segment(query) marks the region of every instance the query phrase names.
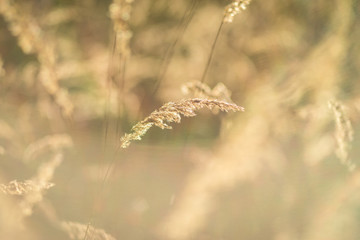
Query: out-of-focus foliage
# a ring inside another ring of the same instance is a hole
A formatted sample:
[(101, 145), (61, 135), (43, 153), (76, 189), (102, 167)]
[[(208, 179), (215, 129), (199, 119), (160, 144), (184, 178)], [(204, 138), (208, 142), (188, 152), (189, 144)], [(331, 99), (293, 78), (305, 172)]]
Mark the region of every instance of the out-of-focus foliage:
[(189, 96), (183, 94), (180, 88), (201, 79), (226, 8), (232, 1), (220, 0), (144, 0), (102, 1), (88, 0), (70, 1), (0, 0), (0, 239), (79, 239), (87, 231), (88, 239), (206, 239), (343, 240), (360, 239), (359, 195), (360, 119), (360, 7), (359, 0), (323, 0), (253, 1), (229, 23), (223, 22), (205, 80), (209, 94), (221, 83), (229, 90), (223, 97), (245, 108), (245, 112), (227, 114), (203, 111), (194, 118), (184, 119), (170, 131), (152, 128), (143, 139), (120, 151), (120, 137), (134, 125), (167, 102), (176, 102)]

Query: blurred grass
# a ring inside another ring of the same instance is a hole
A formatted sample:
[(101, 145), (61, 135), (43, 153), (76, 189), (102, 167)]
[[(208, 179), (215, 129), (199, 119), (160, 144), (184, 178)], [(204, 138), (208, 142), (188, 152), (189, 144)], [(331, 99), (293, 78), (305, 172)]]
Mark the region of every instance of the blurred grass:
[[(40, 83), (39, 76), (41, 65), (34, 54), (25, 54), (9, 30), (9, 23), (0, 16), (0, 56), (4, 64), (5, 75), (0, 77), (0, 163), (0, 183), (7, 183), (14, 179), (25, 180), (35, 175), (40, 164), (49, 160), (54, 151), (45, 152), (32, 162), (24, 163), (24, 152), (29, 145), (47, 135), (66, 133), (73, 139), (74, 147), (63, 151), (65, 159), (56, 170), (52, 181), (56, 185), (44, 193), (44, 199), (35, 206), (33, 215), (16, 220), (21, 196), (10, 196), (0, 193), (0, 239), (68, 239), (67, 234), (57, 226), (59, 221), (73, 221), (87, 224), (94, 210), (94, 224), (118, 239), (271, 239), (278, 240), (307, 239), (346, 240), (359, 239), (359, 219), (358, 168), (350, 173), (336, 156), (336, 122), (332, 111), (327, 106), (329, 100), (336, 99), (341, 103), (355, 130), (349, 159), (357, 166), (359, 155), (360, 84), (359, 79), (360, 54), (359, 43), (359, 0), (307, 1), (253, 1), (248, 8), (236, 17), (234, 22), (223, 27), (206, 80), (211, 87), (222, 81), (232, 92), (232, 101), (246, 108), (246, 112), (227, 116), (202, 112), (194, 119), (185, 119), (172, 130), (151, 129), (141, 142), (134, 143), (128, 150), (114, 153), (120, 133), (129, 132), (132, 125), (166, 102), (182, 99), (181, 84), (200, 78), (225, 7), (230, 1), (199, 1), (193, 18), (174, 50), (174, 54), (158, 92), (152, 94), (167, 48), (176, 40), (177, 28), (191, 1), (134, 0), (129, 26), (133, 33), (130, 43), (131, 55), (126, 64), (125, 82), (121, 104), (117, 103), (119, 87), (118, 54), (111, 58), (112, 24), (108, 11), (111, 1), (81, 1), (14, 1), (38, 22), (48, 43), (55, 44), (56, 64), (61, 88), (66, 89), (75, 108), (72, 119), (65, 119), (53, 98)], [(115, 167), (105, 184), (99, 201), (94, 200), (102, 180), (102, 174), (115, 158)], [(112, 83), (107, 80), (110, 63), (114, 65)], [(104, 131), (105, 120), (109, 125), (109, 135), (105, 142)], [(57, 11), (60, 20), (51, 22)], [(118, 134), (116, 129), (119, 117), (121, 122)]]

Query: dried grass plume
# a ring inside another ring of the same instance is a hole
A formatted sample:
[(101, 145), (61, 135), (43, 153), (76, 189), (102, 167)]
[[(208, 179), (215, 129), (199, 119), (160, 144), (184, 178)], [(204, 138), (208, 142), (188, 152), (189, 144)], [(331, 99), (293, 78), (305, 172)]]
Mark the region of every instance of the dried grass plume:
[(40, 192), (44, 190), (46, 190), (54, 186), (54, 184), (53, 183), (45, 182), (35, 182), (31, 180), (21, 181), (14, 180), (6, 184), (0, 184), (0, 190), (4, 193), (10, 195), (22, 195), (27, 194), (33, 192)]
[(192, 117), (196, 115), (195, 111), (204, 108), (212, 109), (217, 108), (222, 111), (226, 112), (233, 111), (244, 111), (244, 108), (232, 103), (228, 103), (224, 101), (204, 99), (197, 98), (182, 100), (178, 102), (169, 102), (153, 112), (146, 118), (142, 121), (136, 124), (132, 129), (132, 133), (124, 135), (121, 139), (121, 148), (127, 148), (133, 140), (141, 140), (141, 137), (145, 135), (148, 130), (154, 125), (162, 129), (171, 129), (173, 128), (167, 124), (173, 122), (180, 123), (181, 119), (181, 115), (188, 117)]
[(110, 17), (112, 19), (116, 36), (116, 52), (122, 55), (128, 56), (130, 53), (129, 42), (132, 36), (132, 32), (130, 29), (128, 22), (130, 18), (132, 8), (132, 4), (133, 0), (113, 0), (109, 7)]
[(214, 88), (212, 89), (206, 84), (199, 81), (192, 81), (194, 82), (189, 82), (183, 85), (182, 88), (182, 92), (186, 95), (188, 95), (192, 97), (200, 98), (213, 99), (225, 101), (229, 103), (233, 103), (233, 102), (231, 98), (231, 92), (224, 84), (220, 82), (216, 84)]
[[(33, 183), (40, 186), (46, 183), (50, 182), (53, 177), (56, 168), (60, 165), (63, 160), (63, 154), (61, 153), (58, 153), (54, 154), (53, 158), (46, 162), (41, 165), (40, 166), (36, 175), (31, 180)], [(34, 205), (42, 201), (44, 192), (43, 190), (47, 188), (43, 188), (39, 190), (41, 191), (33, 191), (26, 195), (24, 195), (24, 199), (21, 201), (20, 206), (24, 215), (25, 216), (29, 216), (32, 214)]]
[(233, 21), (234, 17), (242, 11), (246, 10), (247, 6), (250, 4), (251, 0), (236, 0), (226, 6), (224, 15), (224, 19), (223, 22), (228, 23), (234, 22)]
[(73, 144), (73, 142), (70, 136), (66, 134), (56, 134), (52, 135), (49, 135), (42, 138), (29, 145), (25, 150), (24, 155), (24, 160), (27, 161), (33, 160), (43, 153), (50, 150), (53, 151), (57, 151), (62, 150), (62, 149), (71, 147)]
[(64, 88), (60, 86), (57, 74), (57, 55), (55, 49), (55, 42), (51, 41), (42, 30), (38, 22), (35, 17), (29, 14), (19, 1), (18, 2), (7, 0), (2, 0), (0, 3), (0, 13), (4, 18), (7, 23), (7, 26), (13, 35), (17, 38), (19, 46), (25, 54), (36, 54), (38, 60), (40, 64), (40, 70), (39, 79), (45, 90), (53, 97), (55, 102), (60, 108), (64, 116), (68, 118), (72, 116), (74, 107), (70, 99), (68, 91)]
[(350, 171), (354, 170), (356, 166), (355, 166), (354, 162), (350, 160), (350, 152), (352, 145), (353, 138), (354, 132), (350, 120), (348, 116), (345, 112), (344, 106), (340, 103), (334, 100), (328, 102), (329, 108), (333, 111), (335, 119), (336, 125), (336, 139), (338, 147), (336, 153), (341, 162), (346, 166), (347, 166)]

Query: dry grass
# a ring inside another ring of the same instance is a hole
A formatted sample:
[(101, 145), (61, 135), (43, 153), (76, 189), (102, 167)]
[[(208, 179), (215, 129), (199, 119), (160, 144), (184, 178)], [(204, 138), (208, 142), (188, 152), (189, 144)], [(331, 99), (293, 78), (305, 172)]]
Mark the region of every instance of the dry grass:
[(191, 117), (196, 116), (195, 111), (204, 108), (212, 109), (217, 108), (222, 111), (226, 112), (233, 111), (233, 112), (240, 111), (244, 111), (244, 108), (240, 107), (235, 104), (229, 103), (223, 101), (215, 100), (203, 99), (196, 98), (190, 99), (182, 100), (178, 102), (170, 102), (165, 104), (158, 110), (156, 110), (143, 120), (132, 127), (132, 133), (124, 135), (121, 139), (121, 148), (127, 148), (133, 140), (140, 140), (152, 126), (156, 126), (162, 129), (170, 129), (173, 128), (167, 124), (172, 122), (180, 123), (181, 119), (181, 115), (187, 117)]
[(28, 146), (27, 147), (24, 152), (24, 161), (28, 161), (33, 160), (39, 157), (39, 155), (44, 154), (44, 152), (49, 151), (57, 152), (62, 150), (73, 146), (73, 142), (70, 136), (66, 134), (54, 134), (56, 135), (51, 135), (43, 137), (43, 138), (32, 143)]
[[(63, 222), (62, 221), (61, 226), (64, 230), (69, 235), (70, 239), (79, 240), (84, 238), (85, 233), (87, 230), (87, 225), (79, 223), (73, 222)], [(108, 234), (102, 229), (96, 229), (92, 227), (90, 227), (88, 235), (89, 234), (90, 235), (92, 240), (114, 240), (116, 239), (112, 236)]]
[(132, 35), (132, 31), (130, 29), (128, 22), (130, 20), (132, 5), (133, 0), (114, 0), (112, 4), (110, 4), (109, 8), (110, 18), (112, 19), (114, 27), (116, 52), (127, 57), (128, 57), (131, 51), (130, 50), (129, 43), (131, 39)]
[(229, 4), (225, 9), (224, 17), (223, 21), (226, 23), (230, 23), (233, 22), (235, 16), (239, 14), (241, 11), (246, 10), (247, 6), (250, 4), (251, 0), (236, 0)]
[(198, 81), (193, 81), (195, 82), (189, 82), (185, 84), (182, 86), (182, 90), (185, 95), (190, 95), (191, 97), (202, 98), (217, 100), (221, 100), (229, 103), (233, 103), (230, 90), (222, 83), (221, 82), (216, 84), (212, 90), (208, 85), (207, 85)]
[(31, 180), (24, 181), (22, 182), (18, 182), (17, 180), (13, 180), (7, 184), (1, 184), (0, 187), (1, 191), (6, 194), (15, 195), (22, 195), (30, 193), (34, 191), (39, 191), (46, 190), (54, 186), (54, 184), (53, 183), (41, 182), (35, 182)]
[(356, 166), (350, 158), (350, 152), (354, 136), (354, 132), (349, 118), (346, 113), (343, 105), (336, 101), (329, 101), (329, 108), (333, 111), (336, 124), (336, 139), (338, 146), (336, 153), (338, 157), (343, 164), (348, 167), (350, 171), (354, 170)]
[(28, 216), (32, 214), (34, 205), (42, 201), (43, 199), (43, 190), (48, 189), (48, 188), (42, 186), (49, 186), (49, 181), (51, 181), (53, 177), (55, 169), (60, 165), (63, 159), (63, 155), (60, 153), (58, 153), (54, 155), (52, 159), (47, 162), (40, 165), (37, 174), (31, 180), (34, 184), (39, 186), (39, 191), (33, 191), (23, 197), (25, 198), (20, 202), (20, 206), (24, 215), (24, 216)]
[(69, 98), (67, 90), (60, 87), (56, 69), (57, 65), (57, 57), (55, 51), (55, 43), (49, 40), (49, 37), (45, 36), (35, 18), (34, 18), (27, 13), (27, 9), (22, 8), (21, 4), (15, 2), (10, 0), (5, 0), (0, 2), (0, 12), (4, 17), (8, 24), (9, 29), (12, 33), (12, 34), (18, 38), (18, 43), (22, 50), (27, 54), (35, 53), (40, 63), (40, 68), (39, 79), (46, 90), (52, 97), (53, 95), (55, 101), (61, 109), (64, 116), (70, 118), (73, 112), (73, 105)]

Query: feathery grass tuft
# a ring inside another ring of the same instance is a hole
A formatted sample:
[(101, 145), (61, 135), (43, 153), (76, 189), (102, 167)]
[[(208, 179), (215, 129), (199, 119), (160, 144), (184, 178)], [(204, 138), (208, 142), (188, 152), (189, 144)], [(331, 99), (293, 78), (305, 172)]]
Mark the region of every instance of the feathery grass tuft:
[(328, 102), (329, 108), (333, 111), (336, 123), (336, 139), (338, 146), (336, 153), (341, 162), (346, 166), (347, 166), (350, 171), (354, 170), (356, 166), (351, 160), (349, 155), (351, 150), (354, 132), (349, 117), (345, 112), (344, 107), (340, 102), (333, 100)]
[(202, 108), (206, 108), (211, 109), (218, 108), (219, 110), (227, 112), (232, 111), (244, 111), (244, 108), (232, 103), (228, 103), (224, 101), (204, 99), (196, 98), (190, 99), (182, 100), (178, 102), (169, 102), (153, 112), (146, 118), (142, 121), (136, 124), (132, 129), (132, 133), (124, 135), (121, 139), (121, 148), (127, 148), (133, 140), (141, 140), (141, 137), (145, 135), (148, 130), (154, 125), (162, 129), (171, 129), (173, 128), (167, 124), (173, 122), (180, 123), (181, 119), (181, 115), (187, 117), (191, 117), (196, 116), (195, 110), (198, 110)]
[[(34, 184), (42, 186), (44, 183), (48, 183), (53, 177), (56, 168), (62, 163), (63, 159), (63, 154), (61, 153), (56, 153), (49, 161), (42, 164), (39, 168), (37, 173), (31, 180)], [(24, 199), (21, 201), (20, 206), (24, 215), (25, 216), (29, 216), (32, 214), (34, 205), (42, 201), (44, 192), (43, 190), (47, 189), (49, 188), (42, 188), (38, 190), (40, 191), (33, 191), (26, 195), (24, 195)]]
[(241, 12), (241, 11), (246, 10), (247, 6), (250, 4), (251, 0), (236, 0), (226, 6), (224, 16), (223, 22), (228, 23), (234, 22), (233, 21), (234, 17)]
[(32, 143), (25, 149), (24, 156), (24, 161), (28, 161), (32, 160), (36, 158), (43, 153), (47, 151), (58, 151), (73, 146), (73, 142), (70, 136), (66, 134), (55, 134), (53, 135), (49, 135), (42, 138)]
[(116, 36), (116, 52), (127, 57), (130, 53), (129, 42), (132, 36), (132, 31), (130, 30), (128, 22), (130, 18), (132, 8), (132, 4), (133, 0), (115, 0), (110, 4), (109, 11), (111, 20), (112, 19)]
[(216, 84), (216, 86), (212, 89), (206, 84), (199, 81), (192, 81), (194, 82), (189, 82), (183, 85), (182, 88), (182, 92), (187, 95), (198, 98), (214, 99), (225, 101), (229, 103), (233, 103), (232, 99), (231, 98), (231, 92), (224, 84), (220, 82)]
[(10, 195), (22, 195), (33, 192), (39, 192), (43, 190), (47, 190), (55, 185), (53, 183), (45, 182), (35, 182), (31, 180), (27, 180), (22, 182), (20, 181), (14, 180), (6, 184), (0, 184), (0, 190), (4, 193)]
[(39, 80), (47, 92), (53, 97), (55, 102), (60, 108), (65, 117), (69, 118), (73, 115), (74, 106), (70, 99), (68, 91), (60, 86), (57, 71), (57, 55), (55, 49), (55, 43), (49, 39), (41, 29), (39, 24), (35, 18), (26, 12), (22, 5), (17, 2), (8, 0), (2, 0), (0, 3), (0, 15), (2, 15), (7, 23), (10, 31), (18, 40), (18, 44), (24, 53), (29, 54), (36, 54), (38, 60), (40, 64), (40, 69)]

